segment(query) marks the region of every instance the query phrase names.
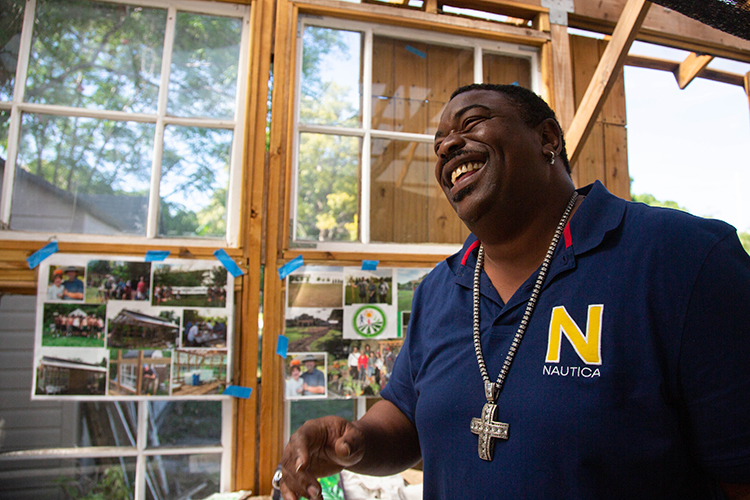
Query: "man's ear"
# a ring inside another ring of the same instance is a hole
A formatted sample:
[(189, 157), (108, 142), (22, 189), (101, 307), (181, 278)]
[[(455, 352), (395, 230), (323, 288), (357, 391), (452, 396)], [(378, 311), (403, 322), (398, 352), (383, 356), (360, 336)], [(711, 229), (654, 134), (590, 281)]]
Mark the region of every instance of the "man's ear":
[(553, 151), (557, 154), (560, 154), (562, 149), (562, 132), (556, 121), (551, 118), (546, 118), (540, 125), (541, 138), (543, 150), (546, 153)]

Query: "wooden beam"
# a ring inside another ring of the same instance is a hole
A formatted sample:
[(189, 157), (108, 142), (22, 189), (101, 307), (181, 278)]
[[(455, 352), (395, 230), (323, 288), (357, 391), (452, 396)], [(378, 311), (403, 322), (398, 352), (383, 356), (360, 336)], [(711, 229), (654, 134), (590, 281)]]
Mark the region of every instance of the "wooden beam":
[(575, 165), (578, 155), (608, 94), (615, 82), (615, 77), (622, 67), (630, 47), (649, 9), (651, 2), (644, 0), (628, 0), (612, 36), (611, 40), (608, 44), (567, 133), (567, 151), (569, 159), (571, 165)]
[(573, 86), (573, 77), (571, 51), (570, 42), (567, 27), (562, 25), (551, 24), (553, 77), (554, 95), (553, 107), (563, 129), (568, 130), (571, 125), (575, 115), (575, 102)]
[[(644, 56), (628, 55), (624, 64), (628, 66), (638, 67), (675, 73), (678, 69), (680, 63), (668, 60)], [(700, 78), (738, 86), (744, 86), (744, 75), (706, 68), (696, 77)]]
[(699, 75), (714, 58), (713, 56), (706, 54), (697, 54), (693, 52), (687, 56), (685, 60), (680, 63), (674, 74), (680, 89), (684, 89), (692, 82), (695, 77)]

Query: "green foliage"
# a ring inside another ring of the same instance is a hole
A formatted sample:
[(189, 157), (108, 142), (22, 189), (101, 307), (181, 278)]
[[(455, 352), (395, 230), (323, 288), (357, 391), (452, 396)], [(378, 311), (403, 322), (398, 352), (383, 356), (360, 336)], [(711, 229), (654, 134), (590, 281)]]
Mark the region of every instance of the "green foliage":
[(118, 466), (110, 466), (100, 475), (93, 478), (94, 483), (87, 493), (75, 478), (70, 478), (66, 477), (60, 478), (57, 481), (69, 498), (77, 500), (131, 500), (133, 497), (133, 492), (128, 485), (123, 469)]
[(639, 202), (646, 204), (650, 206), (670, 208), (683, 211), (688, 212), (688, 210), (680, 205), (676, 202), (670, 200), (664, 201), (657, 200), (653, 195), (646, 193), (642, 194), (631, 194), (632, 201)]
[(750, 232), (738, 232), (738, 235), (741, 243), (744, 249), (750, 254)]

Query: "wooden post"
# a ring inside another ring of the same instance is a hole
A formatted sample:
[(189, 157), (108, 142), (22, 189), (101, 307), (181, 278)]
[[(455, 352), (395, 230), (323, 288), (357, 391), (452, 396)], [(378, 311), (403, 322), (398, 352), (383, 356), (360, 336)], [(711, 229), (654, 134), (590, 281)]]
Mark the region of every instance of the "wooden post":
[(685, 60), (680, 63), (674, 74), (680, 89), (686, 88), (714, 58), (713, 56), (705, 54), (699, 55), (694, 52), (689, 54)]

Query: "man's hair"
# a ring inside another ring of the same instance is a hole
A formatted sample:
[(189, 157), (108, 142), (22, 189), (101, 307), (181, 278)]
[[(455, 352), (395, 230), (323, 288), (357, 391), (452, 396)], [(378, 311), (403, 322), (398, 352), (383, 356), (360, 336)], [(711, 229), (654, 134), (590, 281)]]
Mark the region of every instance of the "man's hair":
[(462, 93), (474, 90), (484, 90), (497, 92), (501, 94), (509, 101), (516, 106), (523, 121), (530, 127), (535, 127), (547, 119), (552, 119), (557, 124), (561, 131), (562, 150), (560, 156), (567, 171), (570, 175), (571, 171), (566, 150), (564, 136), (560, 125), (554, 112), (544, 100), (532, 91), (518, 85), (503, 85), (483, 83), (481, 84), (476, 83), (460, 87), (454, 91), (450, 98), (451, 100), (456, 96)]

